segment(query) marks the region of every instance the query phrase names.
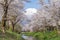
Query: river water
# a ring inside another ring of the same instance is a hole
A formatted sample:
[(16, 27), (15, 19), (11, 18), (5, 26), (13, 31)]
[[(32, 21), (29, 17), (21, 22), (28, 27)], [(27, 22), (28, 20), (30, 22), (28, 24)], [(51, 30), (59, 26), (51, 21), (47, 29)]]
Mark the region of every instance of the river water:
[(37, 39), (31, 36), (27, 36), (23, 34), (22, 37), (23, 39), (28, 40), (35, 40)]

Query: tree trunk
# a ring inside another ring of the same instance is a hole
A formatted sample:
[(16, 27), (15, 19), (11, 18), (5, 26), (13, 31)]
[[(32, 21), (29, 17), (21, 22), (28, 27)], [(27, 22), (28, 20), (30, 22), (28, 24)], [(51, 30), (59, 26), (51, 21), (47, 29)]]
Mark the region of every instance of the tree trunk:
[(15, 26), (13, 22), (12, 23), (12, 30), (14, 33), (14, 26)]
[(2, 23), (3, 21), (2, 25), (2, 29), (4, 34), (5, 32), (5, 30), (7, 18), (8, 8), (8, 1), (7, 0), (3, 1), (5, 2), (4, 6), (3, 10), (4, 8), (4, 14), (2, 18)]
[(14, 24), (12, 30), (14, 33)]

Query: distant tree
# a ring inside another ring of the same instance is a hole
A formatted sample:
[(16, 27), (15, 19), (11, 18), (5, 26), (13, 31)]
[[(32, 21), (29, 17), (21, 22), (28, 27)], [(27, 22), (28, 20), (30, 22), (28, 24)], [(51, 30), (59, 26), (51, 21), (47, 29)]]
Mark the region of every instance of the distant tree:
[[(17, 23), (19, 23), (20, 24), (22, 20), (21, 20), (23, 17), (23, 12), (22, 14), (18, 15), (20, 14), (13, 15), (15, 14), (9, 16), (9, 18), (10, 20), (7, 20), (11, 22), (13, 30), (12, 28), (12, 31), (14, 31), (14, 29)], [(10, 19), (10, 18), (11, 18), (12, 19)]]

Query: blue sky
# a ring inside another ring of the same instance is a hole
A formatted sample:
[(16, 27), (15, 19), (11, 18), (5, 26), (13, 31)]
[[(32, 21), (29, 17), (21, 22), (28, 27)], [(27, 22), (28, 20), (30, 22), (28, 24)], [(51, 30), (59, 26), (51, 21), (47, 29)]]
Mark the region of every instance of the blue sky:
[(31, 0), (31, 2), (29, 3), (25, 3), (25, 9), (30, 8), (34, 8), (38, 9), (40, 7), (38, 3), (38, 0)]
[[(38, 0), (29, 0), (32, 2), (23, 4), (25, 5), (24, 9), (30, 8), (34, 8), (39, 9), (41, 6), (38, 4)], [(46, 3), (49, 3), (47, 2), (49, 1), (45, 0)]]

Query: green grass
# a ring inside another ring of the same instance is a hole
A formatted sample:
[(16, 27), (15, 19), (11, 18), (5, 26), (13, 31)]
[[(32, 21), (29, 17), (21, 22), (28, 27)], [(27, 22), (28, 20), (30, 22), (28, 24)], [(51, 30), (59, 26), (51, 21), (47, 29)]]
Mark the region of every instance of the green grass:
[(60, 33), (58, 36), (56, 31), (46, 32), (25, 32), (20, 34), (14, 33), (16, 32), (6, 31), (6, 33), (4, 35), (0, 30), (0, 40), (25, 40), (21, 37), (23, 33), (24, 34), (27, 36), (31, 36), (34, 37), (38, 40), (60, 40)]
[(0, 40), (23, 40), (23, 37), (22, 39), (21, 34), (18, 34), (14, 32), (11, 32), (7, 31), (4, 35), (1, 31), (0, 34)]
[(60, 40), (60, 34), (58, 35), (56, 31), (53, 31), (49, 32), (26, 32), (24, 33), (25, 35), (34, 37), (38, 40)]

